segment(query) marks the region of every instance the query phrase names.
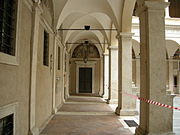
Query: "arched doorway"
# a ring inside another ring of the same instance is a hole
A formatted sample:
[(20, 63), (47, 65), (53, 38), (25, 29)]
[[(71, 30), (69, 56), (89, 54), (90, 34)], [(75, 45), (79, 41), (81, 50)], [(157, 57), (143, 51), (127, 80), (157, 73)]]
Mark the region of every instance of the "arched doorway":
[(101, 77), (100, 70), (100, 65), (101, 61), (99, 52), (96, 46), (89, 42), (90, 41), (85, 41), (85, 42), (78, 45), (73, 51), (71, 60), (70, 74), (76, 79), (71, 80), (70, 85), (70, 94), (83, 94), (98, 95), (98, 94), (100, 90), (100, 75)]

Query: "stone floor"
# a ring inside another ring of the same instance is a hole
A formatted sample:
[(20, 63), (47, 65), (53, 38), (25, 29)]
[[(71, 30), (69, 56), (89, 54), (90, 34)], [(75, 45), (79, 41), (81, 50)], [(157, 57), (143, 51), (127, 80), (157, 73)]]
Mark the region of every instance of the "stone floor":
[(74, 96), (67, 100), (67, 101), (53, 118), (42, 132), (41, 135), (130, 135), (134, 134), (128, 129), (130, 128), (125, 128), (122, 124), (122, 119), (114, 114), (114, 110), (108, 105), (102, 99), (98, 97), (80, 97)]

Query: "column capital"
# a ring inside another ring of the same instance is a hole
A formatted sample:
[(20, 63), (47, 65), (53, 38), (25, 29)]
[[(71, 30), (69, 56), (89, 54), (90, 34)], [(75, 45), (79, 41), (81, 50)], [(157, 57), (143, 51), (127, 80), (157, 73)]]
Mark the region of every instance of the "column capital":
[(148, 9), (149, 10), (163, 10), (167, 7), (168, 7), (170, 3), (169, 2), (155, 1), (144, 1), (143, 3), (139, 4), (137, 9), (136, 12), (136, 13), (139, 17), (141, 14), (142, 13)]
[(43, 9), (42, 8), (39, 4), (35, 3), (34, 3), (33, 7), (33, 11), (36, 12), (39, 16), (43, 13)]
[(153, 10), (163, 10), (167, 7), (168, 7), (170, 3), (168, 2), (154, 1), (145, 1), (145, 5), (148, 9)]
[(43, 10), (40, 4), (41, 4), (41, 0), (32, 0), (33, 2), (33, 11), (37, 13), (39, 15), (41, 15), (43, 12)]
[(111, 50), (118, 50), (118, 46), (109, 46), (108, 49)]
[(166, 60), (170, 61), (174, 61), (173, 56), (171, 56)]
[(31, 0), (35, 3), (40, 4), (41, 2), (41, 0)]
[(132, 33), (128, 32), (130, 33), (126, 32), (122, 32), (120, 33), (115, 37), (118, 39), (124, 38), (131, 39), (133, 38), (131, 37), (135, 34), (133, 33)]
[(103, 53), (103, 56), (109, 56), (109, 54), (107, 53)]
[(135, 59), (138, 60), (140, 59), (140, 55), (138, 55), (138, 57), (137, 55)]

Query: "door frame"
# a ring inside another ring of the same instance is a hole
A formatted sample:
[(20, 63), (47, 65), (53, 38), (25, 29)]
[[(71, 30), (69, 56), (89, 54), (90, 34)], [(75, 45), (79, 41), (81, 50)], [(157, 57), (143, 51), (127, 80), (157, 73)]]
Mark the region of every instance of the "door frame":
[(95, 92), (94, 86), (95, 82), (95, 69), (96, 61), (89, 61), (86, 63), (85, 63), (82, 61), (78, 61), (74, 62), (76, 63), (76, 94), (80, 93), (79, 92), (79, 68), (92, 68), (92, 94), (96, 93)]

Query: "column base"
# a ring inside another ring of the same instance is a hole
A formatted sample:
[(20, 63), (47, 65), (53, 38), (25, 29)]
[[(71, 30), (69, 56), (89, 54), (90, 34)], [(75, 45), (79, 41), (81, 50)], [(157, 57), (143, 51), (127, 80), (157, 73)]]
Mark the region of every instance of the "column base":
[(148, 133), (147, 133), (139, 126), (138, 126), (135, 131), (135, 135), (148, 135)]
[(35, 127), (33, 128), (29, 131), (28, 135), (39, 135), (39, 128)]
[(118, 104), (118, 99), (107, 99), (107, 104)]
[(145, 132), (142, 128), (139, 127), (141, 126), (137, 127), (135, 131), (135, 135), (176, 135), (176, 134), (172, 132), (160, 133), (149, 133)]
[(102, 98), (107, 99), (109, 97), (105, 95), (102, 95), (101, 99)]
[(133, 109), (121, 109), (118, 107), (117, 106), (116, 111), (115, 113), (120, 116), (133, 116), (138, 115), (138, 111), (137, 111)]
[(98, 93), (100, 97), (103, 97), (104, 94), (101, 92)]

